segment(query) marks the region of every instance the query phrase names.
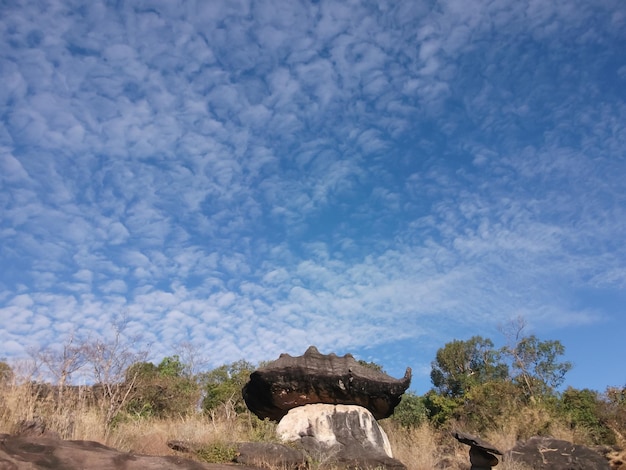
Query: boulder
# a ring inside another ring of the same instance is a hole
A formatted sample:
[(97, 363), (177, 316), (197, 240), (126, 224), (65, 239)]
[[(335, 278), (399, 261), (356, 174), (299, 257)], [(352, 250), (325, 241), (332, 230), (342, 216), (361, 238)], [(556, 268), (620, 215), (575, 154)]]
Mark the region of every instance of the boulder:
[(494, 466), (498, 465), (499, 461), (496, 455), (502, 455), (502, 452), (500, 451), (491, 444), (477, 437), (461, 432), (453, 432), (453, 436), (460, 442), (469, 446), (470, 446), (469, 456), (471, 465), (471, 470), (489, 470)]
[[(233, 470), (233, 466), (224, 464), (206, 464), (175, 456), (150, 456), (121, 452), (93, 441), (69, 441), (46, 437), (22, 436), (12, 436), (5, 434), (0, 434), (0, 469), (13, 470), (35, 470), (42, 469), (77, 470), (81, 469), (100, 470), (120, 469), (127, 470), (169, 470), (173, 468), (185, 470)], [(258, 467), (240, 466), (241, 470), (258, 470)]]
[(297, 469), (307, 469), (307, 458), (306, 453), (288, 446), (276, 443), (260, 442), (242, 442), (237, 445), (237, 455), (235, 459), (236, 463), (264, 468)]
[(386, 468), (405, 469), (405, 465), (393, 458), (391, 447), (388, 438), (371, 413), (363, 407), (352, 405), (311, 404), (291, 409), (280, 421), (276, 431), (280, 439), (284, 442), (294, 443), (306, 453), (317, 465), (352, 468)]
[(402, 379), (397, 379), (371, 368), (358, 363), (350, 353), (340, 357), (332, 353), (328, 355), (322, 354), (312, 345), (302, 356), (293, 357), (282, 353), (278, 359), (252, 373), (242, 392), (247, 407), (261, 419), (268, 418), (278, 422), (291, 409), (309, 404), (330, 404), (359, 405), (369, 410), (377, 420), (390, 416), (411, 383), (411, 369), (407, 368), (405, 375)]
[(505, 460), (524, 463), (534, 470), (548, 469), (553, 470), (611, 470), (608, 462), (603, 456), (588, 447), (573, 444), (567, 441), (546, 437), (534, 437), (526, 441), (519, 443), (505, 454)]

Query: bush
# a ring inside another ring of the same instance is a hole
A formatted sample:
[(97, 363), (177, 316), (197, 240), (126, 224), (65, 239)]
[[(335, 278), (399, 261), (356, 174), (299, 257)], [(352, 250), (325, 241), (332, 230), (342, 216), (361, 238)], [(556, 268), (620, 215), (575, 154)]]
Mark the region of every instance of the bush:
[(612, 430), (607, 427), (604, 423), (601, 414), (601, 402), (597, 392), (588, 389), (578, 390), (569, 386), (562, 395), (557, 407), (557, 411), (565, 418), (572, 428), (582, 430), (589, 438), (591, 444), (610, 443), (615, 443), (615, 436)]
[(199, 460), (209, 463), (226, 463), (233, 462), (237, 455), (237, 450), (234, 445), (217, 442), (203, 447), (198, 450), (197, 453)]
[(407, 428), (420, 426), (420, 425), (428, 420), (428, 411), (423, 398), (418, 396), (411, 392), (407, 392), (402, 397), (401, 401), (395, 409), (391, 419), (402, 426)]
[(513, 416), (517, 415), (523, 406), (523, 394), (519, 387), (509, 381), (494, 381), (475, 386), (466, 394), (464, 403), (461, 413), (462, 417), (461, 420), (474, 432), (482, 433), (486, 430), (503, 424)]

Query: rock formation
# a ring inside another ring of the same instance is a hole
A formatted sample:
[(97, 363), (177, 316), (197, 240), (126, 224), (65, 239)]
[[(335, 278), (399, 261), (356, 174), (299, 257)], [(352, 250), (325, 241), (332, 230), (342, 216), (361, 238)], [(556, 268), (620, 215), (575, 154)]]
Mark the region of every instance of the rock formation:
[(396, 379), (376, 370), (358, 363), (351, 354), (340, 357), (334, 354), (323, 355), (312, 345), (302, 356), (294, 357), (284, 353), (275, 361), (251, 374), (249, 382), (244, 386), (243, 397), (249, 409), (261, 419), (268, 418), (277, 422), (295, 407), (319, 403), (330, 404), (359, 405), (370, 411), (376, 419), (382, 419), (390, 416), (411, 382), (411, 369), (407, 368), (405, 375), (402, 379)]
[(342, 464), (349, 467), (362, 468), (405, 468), (403, 464), (393, 458), (390, 443), (385, 433), (368, 410), (356, 405), (341, 405), (313, 404), (291, 409), (278, 425), (277, 434), (283, 442), (295, 443), (309, 455), (323, 464), (325, 460), (332, 461), (333, 465)]
[[(108, 470), (113, 469), (136, 470), (169, 470), (173, 468), (185, 470), (232, 470), (234, 466), (225, 464), (206, 464), (174, 456), (150, 456), (121, 452), (98, 443), (89, 441), (70, 441), (38, 436), (12, 436), (5, 434), (0, 434), (0, 469), (27, 470), (47, 469), (80, 470), (87, 468), (91, 470)], [(258, 470), (258, 467), (240, 466), (239, 470)]]
[(453, 435), (458, 441), (471, 447), (470, 448), (469, 454), (471, 466), (471, 470), (489, 470), (494, 466), (498, 465), (499, 461), (496, 455), (502, 455), (502, 452), (489, 443), (477, 437), (461, 432), (454, 432)]
[(534, 470), (610, 470), (609, 464), (605, 457), (585, 446), (573, 444), (569, 442), (546, 437), (534, 437), (526, 441), (518, 443), (515, 447), (507, 452), (505, 456), (506, 460), (520, 462), (525, 464)]

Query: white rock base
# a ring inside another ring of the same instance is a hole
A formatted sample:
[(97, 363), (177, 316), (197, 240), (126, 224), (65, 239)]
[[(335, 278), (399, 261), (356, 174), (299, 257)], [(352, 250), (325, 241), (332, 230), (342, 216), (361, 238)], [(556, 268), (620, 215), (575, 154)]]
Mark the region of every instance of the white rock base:
[(360, 446), (370, 451), (381, 451), (389, 457), (393, 457), (391, 447), (387, 435), (368, 410), (360, 406), (350, 405), (310, 404), (292, 409), (282, 418), (277, 427), (278, 437), (284, 442), (292, 442), (311, 438), (327, 448)]

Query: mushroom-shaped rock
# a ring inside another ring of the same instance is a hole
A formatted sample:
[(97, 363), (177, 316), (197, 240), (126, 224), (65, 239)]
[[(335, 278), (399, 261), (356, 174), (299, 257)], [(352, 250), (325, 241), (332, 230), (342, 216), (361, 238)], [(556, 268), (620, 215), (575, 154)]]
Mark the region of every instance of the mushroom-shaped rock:
[(412, 369), (408, 368), (403, 379), (397, 379), (358, 362), (350, 354), (340, 357), (335, 354), (323, 355), (312, 345), (302, 356), (293, 357), (288, 354), (281, 354), (278, 359), (252, 373), (248, 382), (243, 389), (243, 397), (249, 409), (261, 419), (268, 418), (277, 422), (291, 409), (309, 404), (329, 404), (358, 405), (368, 409), (377, 420), (390, 416), (400, 401), (402, 395), (410, 385)]
[(477, 437), (461, 432), (454, 432), (453, 435), (459, 442), (470, 446), (470, 456), (471, 470), (487, 470), (499, 464), (499, 461), (496, 455), (502, 455), (502, 452), (489, 443)]

